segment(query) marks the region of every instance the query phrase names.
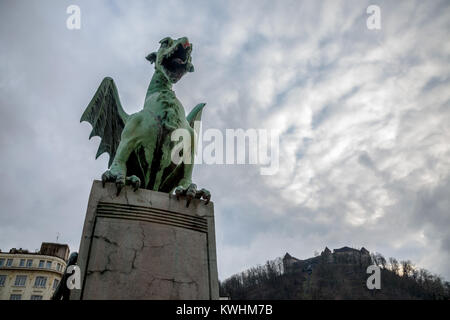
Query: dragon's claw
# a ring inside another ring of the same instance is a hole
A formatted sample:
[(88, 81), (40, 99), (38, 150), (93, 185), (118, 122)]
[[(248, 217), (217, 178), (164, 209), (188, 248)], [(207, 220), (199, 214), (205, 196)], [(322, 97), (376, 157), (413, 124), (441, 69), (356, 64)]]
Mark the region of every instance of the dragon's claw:
[(116, 174), (114, 173), (110, 170), (109, 170), (102, 174), (102, 183), (103, 187), (105, 186), (106, 182), (114, 182), (116, 186), (117, 190), (117, 194), (115, 195), (119, 196), (121, 191), (125, 185), (129, 185), (132, 186), (134, 191), (137, 191), (140, 186), (141, 182), (139, 178), (135, 175), (127, 177), (121, 174)]
[(137, 176), (133, 175), (126, 178), (126, 184), (132, 186), (134, 191), (137, 191), (139, 189), (141, 182), (139, 178)]
[(109, 170), (107, 171), (106, 172), (102, 174), (102, 185), (104, 189), (106, 182), (112, 181), (113, 180), (112, 177), (111, 173)]
[(205, 205), (206, 205), (210, 202), (211, 196), (211, 195), (209, 191), (205, 189), (197, 190), (197, 185), (192, 183), (186, 188), (182, 186), (178, 186), (175, 190), (175, 194), (177, 198), (178, 201), (182, 195), (186, 197), (186, 207), (189, 207), (190, 203), (191, 203), (192, 199), (202, 199), (206, 200)]
[(204, 199), (206, 201), (205, 204), (206, 206), (210, 201), (211, 197), (211, 193), (208, 190), (204, 189), (199, 190), (201, 191), (197, 191), (196, 196), (197, 199)]
[(210, 201), (211, 199), (211, 194), (208, 190), (204, 189), (201, 189), (200, 191), (202, 194), (202, 199), (206, 200), (205, 203), (206, 206)]
[(178, 201), (180, 198), (180, 196), (182, 196), (185, 190), (184, 189), (182, 186), (178, 186), (175, 190), (175, 194), (177, 198)]
[(122, 189), (125, 185), (125, 177), (120, 175), (116, 177), (115, 185), (116, 183), (117, 192), (116, 196), (119, 196)]
[(189, 205), (193, 198), (195, 198), (197, 192), (197, 188), (196, 184), (190, 184), (186, 191), (186, 198), (187, 200), (186, 207), (189, 207)]

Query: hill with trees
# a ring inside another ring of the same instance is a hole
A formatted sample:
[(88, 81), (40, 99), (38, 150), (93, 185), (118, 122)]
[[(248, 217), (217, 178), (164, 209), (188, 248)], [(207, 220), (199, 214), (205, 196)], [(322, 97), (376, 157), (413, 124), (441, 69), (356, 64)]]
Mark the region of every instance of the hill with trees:
[[(450, 296), (450, 283), (424, 269), (416, 268), (409, 260), (403, 261), (398, 261), (394, 258), (387, 259), (379, 253), (372, 254), (364, 248), (358, 249), (344, 247), (332, 251), (327, 248), (320, 254), (305, 260), (301, 260), (293, 257), (287, 253), (284, 257), (268, 261), (264, 266), (257, 266), (238, 274), (234, 275), (220, 283), (220, 295), (229, 297), (233, 299), (256, 300), (273, 299), (290, 299), (294, 300), (313, 299), (330, 299), (334, 300), (347, 299), (405, 299), (448, 300)], [(375, 265), (380, 268), (381, 289), (369, 290), (366, 284), (369, 275), (366, 268), (370, 265)]]

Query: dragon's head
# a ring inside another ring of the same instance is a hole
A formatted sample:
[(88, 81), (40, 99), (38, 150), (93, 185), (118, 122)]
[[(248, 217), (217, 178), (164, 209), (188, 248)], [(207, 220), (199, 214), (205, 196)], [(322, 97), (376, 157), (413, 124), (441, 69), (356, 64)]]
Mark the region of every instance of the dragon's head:
[(155, 69), (161, 71), (164, 75), (171, 83), (175, 83), (180, 80), (182, 76), (188, 72), (194, 72), (194, 67), (191, 62), (192, 43), (189, 43), (187, 36), (175, 40), (169, 37), (166, 37), (160, 41), (160, 46), (159, 50), (148, 55), (146, 59), (155, 64)]

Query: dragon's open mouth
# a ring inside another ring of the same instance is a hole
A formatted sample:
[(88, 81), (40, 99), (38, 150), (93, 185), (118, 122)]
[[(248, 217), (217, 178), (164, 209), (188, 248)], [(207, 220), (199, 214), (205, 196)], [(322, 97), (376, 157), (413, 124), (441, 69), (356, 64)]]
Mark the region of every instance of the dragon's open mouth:
[(187, 71), (189, 57), (191, 50), (190, 45), (185, 48), (182, 44), (178, 44), (175, 48), (164, 57), (161, 64), (164, 68), (168, 76), (176, 81), (180, 79)]

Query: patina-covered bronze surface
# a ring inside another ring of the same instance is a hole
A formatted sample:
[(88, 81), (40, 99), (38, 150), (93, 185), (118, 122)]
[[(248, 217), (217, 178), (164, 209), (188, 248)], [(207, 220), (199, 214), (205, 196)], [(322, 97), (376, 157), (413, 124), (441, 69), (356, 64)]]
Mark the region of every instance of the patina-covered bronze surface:
[(123, 110), (114, 80), (108, 77), (104, 79), (82, 116), (80, 120), (89, 122), (93, 127), (90, 137), (98, 136), (102, 139), (96, 157), (106, 152), (110, 155), (109, 168), (102, 176), (103, 183), (112, 182), (116, 183), (118, 195), (124, 185), (130, 185), (136, 190), (140, 187), (151, 190), (169, 193), (175, 192), (177, 196), (187, 196), (188, 205), (192, 198), (202, 198), (209, 202), (211, 196), (209, 191), (202, 189), (198, 191), (196, 185), (192, 183), (192, 173), (194, 162), (194, 147), (190, 148), (190, 161), (183, 161), (177, 164), (172, 161), (171, 154), (177, 142), (171, 140), (171, 135), (174, 130), (181, 129), (187, 130), (191, 139), (191, 146), (195, 145), (194, 122), (200, 121), (203, 108), (206, 103), (200, 103), (186, 116), (183, 106), (172, 89), (172, 85), (180, 80), (186, 73), (194, 71), (191, 55), (192, 45), (186, 37), (180, 38), (175, 40), (168, 37), (161, 40), (159, 50), (150, 54), (146, 57), (155, 67), (155, 71), (148, 88), (143, 110), (134, 114), (129, 115)]

